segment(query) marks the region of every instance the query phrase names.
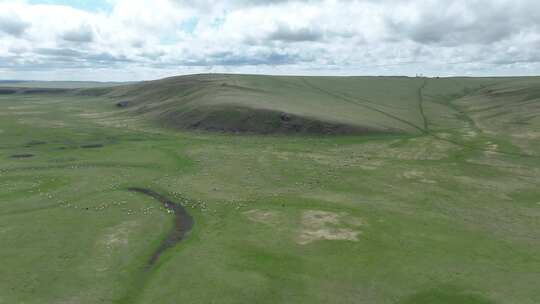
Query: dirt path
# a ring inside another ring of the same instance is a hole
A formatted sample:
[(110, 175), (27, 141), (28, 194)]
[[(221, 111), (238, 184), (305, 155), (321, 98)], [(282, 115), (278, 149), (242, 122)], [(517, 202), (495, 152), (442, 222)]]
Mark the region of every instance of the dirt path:
[(426, 78), (421, 86), (419, 87), (418, 92), (418, 98), (419, 108), (420, 114), (423, 120), (423, 125), (424, 133), (429, 133), (429, 129), (428, 122), (426, 115), (424, 111), (424, 102), (423, 91), (424, 89), (427, 85), (428, 79)]
[(381, 114), (386, 116), (397, 121), (412, 127), (418, 130), (423, 133), (426, 133), (423, 128), (413, 123), (390, 113), (383, 111), (379, 109), (374, 106), (371, 106), (365, 103), (376, 105), (378, 104), (368, 99), (362, 98), (363, 99), (355, 98), (350, 98), (342, 95), (336, 92), (333, 92), (316, 86), (309, 82), (304, 78), (302, 78), (302, 82), (307, 86), (322, 93), (327, 95), (341, 100), (350, 103), (363, 107)]
[[(427, 117), (424, 112), (423, 103), (423, 91), (427, 84), (427, 78), (424, 84), (418, 89), (420, 111), (424, 121), (425, 134), (426, 134), (438, 140), (454, 144), (463, 148), (468, 149), (474, 151), (487, 152), (504, 155), (511, 156), (523, 157), (527, 158), (540, 159), (540, 157), (533, 155), (522, 153), (516, 152), (502, 151), (500, 150), (494, 151), (472, 144), (467, 143), (457, 140), (442, 137), (436, 134), (437, 133), (430, 132)], [(460, 119), (466, 124), (479, 133), (482, 133), (482, 129), (478, 126), (475, 120), (465, 111), (458, 106), (453, 103), (456, 99), (448, 101), (445, 105), (460, 114)], [(467, 94), (458, 98), (462, 98), (468, 95)]]
[(161, 254), (166, 250), (172, 247), (184, 239), (186, 233), (190, 231), (194, 223), (193, 219), (182, 205), (174, 202), (162, 195), (154, 191), (148, 189), (135, 187), (132, 187), (127, 189), (132, 192), (140, 193), (151, 197), (160, 202), (164, 207), (175, 215), (174, 227), (169, 232), (158, 248), (153, 253), (147, 263), (146, 267), (149, 268), (156, 262)]

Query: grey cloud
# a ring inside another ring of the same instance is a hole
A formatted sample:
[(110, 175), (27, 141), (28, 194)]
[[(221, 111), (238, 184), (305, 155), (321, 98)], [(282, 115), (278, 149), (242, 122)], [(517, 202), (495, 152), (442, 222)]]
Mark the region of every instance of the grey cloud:
[(482, 44), (491, 43), (505, 39), (510, 36), (513, 32), (511, 28), (505, 26), (489, 25), (489, 21), (483, 24), (477, 22), (466, 24), (455, 24), (455, 18), (447, 18), (423, 17), (422, 21), (409, 24), (402, 22), (394, 22), (390, 24), (393, 29), (404, 37), (409, 38), (416, 42), (426, 44), (436, 44), (438, 43), (448, 45), (473, 44), (477, 43)]
[(520, 0), (494, 5), (491, 1), (480, 0), (476, 1), (463, 1), (433, 2), (429, 5), (419, 8), (420, 12), (418, 19), (413, 21), (403, 20), (395, 18), (387, 18), (387, 24), (396, 34), (410, 39), (416, 42), (426, 44), (439, 44), (453, 46), (467, 44), (489, 44), (507, 39), (528, 29), (540, 27), (540, 5), (535, 1)]
[[(226, 3), (232, 6), (239, 6), (260, 5), (264, 5), (294, 2), (290, 0), (235, 0), (231, 1), (225, 1), (222, 3)], [(172, 0), (175, 2), (182, 5), (190, 6), (194, 7), (201, 6), (208, 6), (216, 3), (212, 0)]]
[(83, 54), (79, 51), (75, 50), (66, 48), (39, 48), (35, 50), (35, 53), (41, 55), (59, 57), (78, 57), (82, 55)]
[[(223, 66), (248, 66), (267, 65), (272, 66), (293, 64), (297, 63), (310, 61), (309, 57), (283, 51), (269, 50), (262, 50), (248, 54), (227, 51), (217, 52), (202, 56), (196, 55), (186, 55), (184, 60), (169, 60), (159, 61), (165, 53), (161, 52), (149, 53), (141, 53), (140, 56), (151, 61), (153, 66), (168, 67), (176, 65), (194, 67)], [(105, 52), (94, 53), (87, 51), (81, 51), (69, 48), (39, 48), (34, 51), (34, 54), (38, 55), (41, 60), (46, 62), (59, 64), (60, 66), (73, 64), (73, 68), (82, 64), (97, 66), (102, 66), (126, 63), (136, 63), (136, 61), (123, 55), (116, 55)]]
[(94, 35), (93, 31), (91, 27), (87, 25), (86, 25), (81, 26), (81, 27), (64, 32), (61, 36), (62, 39), (69, 42), (80, 43), (88, 43), (93, 41), (94, 39)]
[(166, 55), (166, 52), (162, 51), (163, 50), (160, 50), (156, 51), (144, 51), (139, 53), (138, 55), (149, 60), (157, 60)]
[(106, 52), (100, 52), (102, 53), (93, 54), (89, 54), (83, 57), (86, 61), (101, 63), (105, 64), (112, 63), (122, 63), (133, 62), (133, 60), (124, 55), (119, 55), (113, 54)]
[(175, 65), (197, 67), (220, 66), (250, 66), (267, 65), (271, 66), (286, 65), (309, 61), (309, 59), (298, 55), (285, 52), (271, 51), (258, 52), (254, 54), (242, 54), (227, 51), (223, 52), (217, 52), (204, 57), (185, 60), (175, 62)]
[(292, 29), (286, 26), (279, 26), (276, 31), (274, 31), (268, 35), (267, 39), (276, 41), (293, 42), (318, 41), (322, 39), (324, 35), (321, 31), (316, 30), (309, 28), (296, 29)]
[(30, 25), (30, 24), (27, 23), (21, 20), (20, 18), (11, 16), (10, 17), (6, 16), (0, 16), (0, 32), (3, 32), (9, 35), (11, 35), (17, 37), (21, 36)]
[[(300, 3), (316, 3), (324, 1), (322, 0), (242, 0), (220, 1), (219, 2), (212, 0), (171, 0), (179, 5), (203, 10), (206, 11), (210, 8), (216, 7), (217, 6), (227, 8), (238, 8), (258, 6), (269, 6), (295, 2)], [(347, 2), (348, 0), (343, 1)]]
[[(235, 2), (239, 5), (244, 5), (248, 6), (253, 5), (269, 5), (285, 3), (290, 2), (295, 2), (295, 1), (287, 0), (237, 0), (233, 2)], [(305, 1), (296, 1), (297, 2), (315, 2), (313, 1), (309, 1), (303, 0)]]
[(75, 63), (80, 64), (100, 66), (114, 65), (115, 64), (133, 62), (133, 60), (123, 55), (117, 55), (106, 52), (97, 52), (83, 51), (67, 48), (60, 48), (56, 49), (52, 48), (40, 48), (35, 50), (35, 54), (39, 56), (41, 60), (58, 63), (59, 64), (71, 64)]

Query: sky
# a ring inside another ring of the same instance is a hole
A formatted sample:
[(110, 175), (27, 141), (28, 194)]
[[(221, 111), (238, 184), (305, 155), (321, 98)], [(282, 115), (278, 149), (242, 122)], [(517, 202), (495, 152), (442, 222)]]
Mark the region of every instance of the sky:
[(187, 0), (0, 0), (0, 79), (131, 81), (154, 79), (176, 75), (199, 73), (237, 73), (291, 75), (380, 75), (475, 76), (540, 75), (540, 0), (356, 0), (231, 0), (227, 1)]

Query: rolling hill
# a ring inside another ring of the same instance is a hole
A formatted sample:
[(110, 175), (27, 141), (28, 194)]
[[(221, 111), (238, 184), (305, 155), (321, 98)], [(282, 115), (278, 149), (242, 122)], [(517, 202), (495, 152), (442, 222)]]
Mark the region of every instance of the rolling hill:
[(502, 78), (451, 78), (369, 77), (319, 77), (202, 74), (175, 77), (106, 89), (105, 88), (82, 90), (81, 95), (104, 95), (109, 97), (127, 112), (153, 120), (165, 126), (181, 129), (195, 129), (212, 131), (260, 133), (264, 134), (279, 133), (338, 134), (404, 133), (418, 134), (427, 132), (426, 111), (447, 112), (451, 110), (443, 105), (433, 103), (429, 109), (424, 109), (423, 104), (429, 96), (443, 100), (464, 95), (472, 90), (507, 81)]
[[(540, 253), (540, 78), (287, 77), (235, 75), (193, 75), (107, 88), (49, 89), (21, 86), (0, 88), (0, 133), (0, 273), (7, 275), (0, 281), (1, 303), (116, 303), (359, 303), (408, 304), (457, 303), (483, 304), (506, 303), (539, 304)], [(231, 132), (312, 135), (318, 136), (237, 136)], [(374, 134), (370, 136), (322, 136), (318, 134)], [(187, 129), (221, 132), (191, 132)]]

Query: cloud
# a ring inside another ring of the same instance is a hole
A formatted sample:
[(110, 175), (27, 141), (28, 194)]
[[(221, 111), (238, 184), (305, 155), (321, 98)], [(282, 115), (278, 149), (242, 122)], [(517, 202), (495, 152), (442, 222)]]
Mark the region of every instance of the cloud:
[(266, 65), (274, 66), (275, 65), (284, 65), (302, 62), (303, 61), (308, 61), (297, 54), (274, 52), (263, 52), (248, 54), (229, 52), (219, 52), (194, 60), (185, 60), (177, 63), (184, 66), (196, 66), (200, 67), (209, 66), (243, 66)]
[(540, 69), (540, 57), (537, 50), (540, 46), (540, 2), (533, 0), (319, 0), (232, 0), (228, 1), (194, 0), (109, 0), (109, 10), (87, 11), (63, 5), (39, 5), (20, 0), (0, 1), (0, 55), (3, 69), (0, 77), (21, 78), (36, 77), (85, 78), (98, 75), (100, 79), (125, 80), (152, 78), (173, 74), (205, 71), (246, 72), (281, 74), (434, 74), (451, 75), (456, 74), (531, 73)]
[(267, 39), (280, 41), (287, 42), (296, 42), (315, 41), (320, 41), (323, 37), (323, 33), (317, 29), (309, 28), (305, 28), (293, 29), (287, 26), (279, 26), (276, 30), (270, 33), (267, 37)]
[(35, 50), (36, 54), (54, 57), (60, 58), (63, 57), (72, 58), (76, 58), (82, 55), (83, 53), (79, 51), (71, 49), (63, 48), (40, 48)]
[[(301, 1), (285, 0), (233, 0), (225, 1), (203, 0), (171, 0), (175, 3), (182, 6), (198, 8), (207, 10), (213, 7), (217, 7), (221, 9), (226, 8), (230, 9), (250, 7), (257, 6), (268, 6)], [(301, 2), (320, 2), (320, 0), (305, 0)]]
[(387, 21), (390, 27), (397, 34), (423, 44), (442, 44), (454, 46), (466, 44), (489, 44), (504, 40), (528, 30), (538, 31), (540, 20), (537, 12), (540, 11), (540, 1), (498, 1), (476, 0), (474, 1), (426, 1), (422, 4), (422, 8), (418, 9), (410, 4), (399, 6), (392, 15), (387, 17)]
[(30, 25), (30, 24), (27, 23), (21, 20), (19, 17), (15, 16), (4, 16), (0, 15), (0, 32), (17, 37), (21, 36)]
[(83, 25), (82, 25), (75, 29), (72, 29), (68, 30), (61, 34), (61, 38), (66, 41), (70, 42), (79, 43), (88, 43), (93, 41), (94, 37), (94, 35), (93, 30), (91, 26), (87, 24)]

